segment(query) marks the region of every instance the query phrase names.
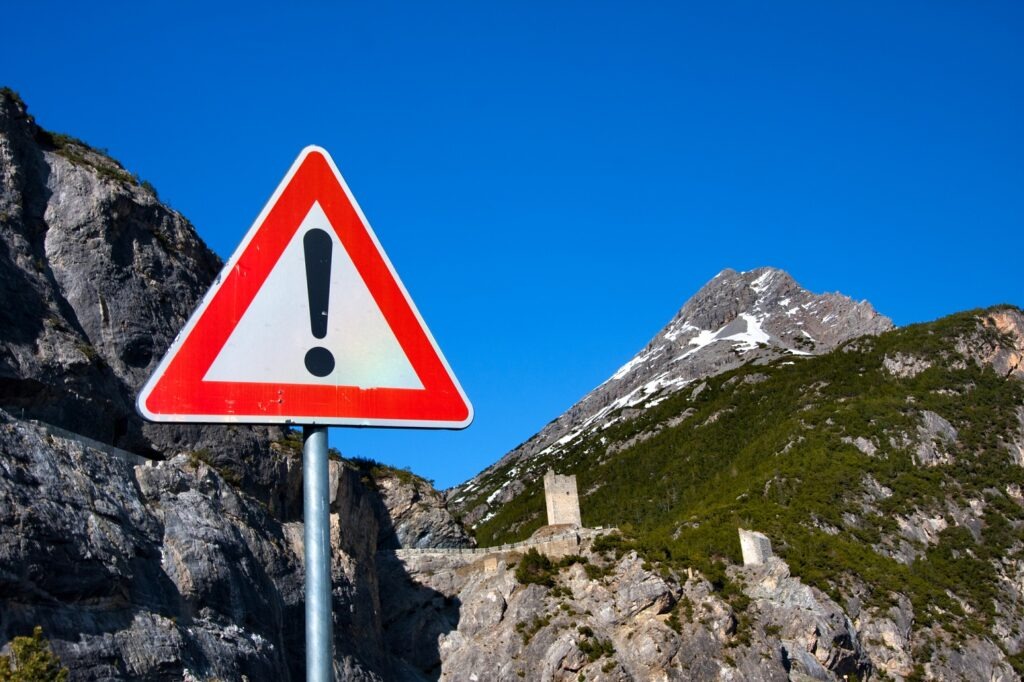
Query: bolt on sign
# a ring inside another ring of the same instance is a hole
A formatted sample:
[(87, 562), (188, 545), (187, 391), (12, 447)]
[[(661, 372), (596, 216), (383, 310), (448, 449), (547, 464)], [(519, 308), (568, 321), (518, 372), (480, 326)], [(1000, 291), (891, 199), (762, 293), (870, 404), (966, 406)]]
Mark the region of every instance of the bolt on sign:
[(443, 428), (465, 428), (473, 419), (473, 408), (335, 164), (325, 150), (311, 145), (303, 150), (137, 398), (138, 411), (147, 419), (159, 422), (274, 423)]

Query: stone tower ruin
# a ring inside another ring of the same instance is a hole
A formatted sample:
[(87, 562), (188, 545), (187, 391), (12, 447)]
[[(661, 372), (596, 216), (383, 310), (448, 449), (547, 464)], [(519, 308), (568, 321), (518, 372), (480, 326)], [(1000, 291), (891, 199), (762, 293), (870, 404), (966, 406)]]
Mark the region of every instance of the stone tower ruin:
[(738, 529), (744, 566), (752, 566), (764, 564), (767, 560), (773, 556), (773, 552), (770, 540), (767, 536), (762, 533), (750, 530)]
[(544, 485), (548, 525), (568, 524), (578, 527), (582, 526), (577, 488), (575, 475), (558, 475), (550, 468), (544, 476)]

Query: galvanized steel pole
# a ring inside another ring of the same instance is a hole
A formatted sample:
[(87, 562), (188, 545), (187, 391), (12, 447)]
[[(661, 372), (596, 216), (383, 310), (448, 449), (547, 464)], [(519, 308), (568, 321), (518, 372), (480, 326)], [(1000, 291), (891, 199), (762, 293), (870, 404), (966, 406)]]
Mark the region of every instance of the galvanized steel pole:
[(329, 492), (327, 426), (303, 426), (304, 544), (305, 580), (306, 682), (331, 682), (333, 678), (332, 628), (329, 521)]

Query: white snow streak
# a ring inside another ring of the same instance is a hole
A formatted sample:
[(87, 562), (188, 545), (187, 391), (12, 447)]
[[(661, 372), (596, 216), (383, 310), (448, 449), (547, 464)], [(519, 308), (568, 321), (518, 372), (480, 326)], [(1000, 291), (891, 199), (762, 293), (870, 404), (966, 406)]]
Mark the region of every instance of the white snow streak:
[(744, 351), (752, 350), (757, 347), (759, 343), (769, 343), (770, 337), (762, 328), (763, 318), (758, 318), (748, 313), (741, 313), (739, 317), (743, 319), (746, 327), (745, 331), (737, 332), (723, 336), (722, 335), (735, 320), (714, 332), (703, 330), (689, 342), (693, 347), (675, 361), (686, 358), (712, 343), (719, 341), (731, 341), (740, 343), (739, 350)]
[(671, 341), (675, 341), (680, 336), (688, 332), (700, 330), (699, 328), (687, 322), (680, 326), (675, 327), (665, 334), (665, 338)]
[(751, 284), (751, 288), (759, 294), (763, 293), (768, 287), (771, 281), (774, 277), (776, 273), (769, 270), (754, 280)]
[(644, 354), (642, 353), (636, 356), (621, 367), (613, 374), (609, 381), (620, 379), (628, 373), (635, 367), (644, 360)]

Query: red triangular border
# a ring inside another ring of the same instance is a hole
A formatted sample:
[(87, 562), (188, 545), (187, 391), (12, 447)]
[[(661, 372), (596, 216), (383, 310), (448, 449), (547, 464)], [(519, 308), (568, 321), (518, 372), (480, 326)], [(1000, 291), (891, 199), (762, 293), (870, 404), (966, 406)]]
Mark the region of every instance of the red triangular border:
[[(463, 428), (473, 419), (471, 406), (328, 153), (319, 147), (305, 148), (139, 396), (137, 406), (142, 416), (153, 421), (172, 422), (286, 423)], [(220, 382), (202, 380), (315, 202), (319, 203), (420, 380), (424, 389), (372, 388), (295, 384)]]

